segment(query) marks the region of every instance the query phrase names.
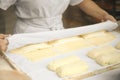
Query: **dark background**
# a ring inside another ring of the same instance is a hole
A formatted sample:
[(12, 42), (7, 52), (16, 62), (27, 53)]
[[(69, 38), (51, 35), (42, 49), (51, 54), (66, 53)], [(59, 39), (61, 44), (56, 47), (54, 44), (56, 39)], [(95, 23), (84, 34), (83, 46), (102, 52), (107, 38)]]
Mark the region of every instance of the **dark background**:
[[(69, 6), (67, 10), (65, 12), (63, 16), (63, 21), (65, 28), (76, 27), (86, 25), (92, 24), (96, 23), (96, 20), (91, 17), (87, 15), (78, 8), (75, 6), (74, 7), (70, 6)], [(16, 19), (16, 17), (14, 13), (14, 6), (11, 7), (6, 11), (0, 9), (0, 33), (12, 33), (12, 31), (14, 27)], [(120, 0), (92, 0), (94, 1), (102, 8), (104, 9), (112, 15), (118, 20), (120, 20)]]

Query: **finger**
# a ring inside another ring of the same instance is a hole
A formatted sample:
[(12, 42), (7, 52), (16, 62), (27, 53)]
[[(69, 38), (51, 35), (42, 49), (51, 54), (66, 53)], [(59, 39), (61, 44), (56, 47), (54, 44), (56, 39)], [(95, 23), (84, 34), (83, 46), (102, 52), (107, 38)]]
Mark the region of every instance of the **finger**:
[(106, 20), (102, 19), (101, 22), (104, 22)]
[(11, 36), (11, 34), (5, 34), (5, 37), (7, 37)]
[(5, 52), (7, 48), (6, 46), (1, 44), (0, 46), (0, 50)]
[(7, 49), (8, 41), (6, 40), (0, 39), (0, 48), (2, 51), (6, 51)]
[(8, 34), (3, 35), (5, 34), (0, 34), (0, 39), (3, 39), (12, 35)]
[(5, 37), (5, 35), (4, 34), (0, 34), (0, 39), (4, 39)]
[(8, 45), (8, 40), (6, 38), (3, 43), (6, 45)]
[(117, 22), (116, 19), (115, 19), (112, 17), (111, 17), (108, 19), (114, 22)]
[(110, 16), (106, 16), (106, 20), (110, 20), (114, 22), (118, 22), (117, 21), (113, 16), (109, 15)]
[(1, 46), (1, 50), (5, 52), (7, 49), (7, 45), (3, 45), (5, 46)]

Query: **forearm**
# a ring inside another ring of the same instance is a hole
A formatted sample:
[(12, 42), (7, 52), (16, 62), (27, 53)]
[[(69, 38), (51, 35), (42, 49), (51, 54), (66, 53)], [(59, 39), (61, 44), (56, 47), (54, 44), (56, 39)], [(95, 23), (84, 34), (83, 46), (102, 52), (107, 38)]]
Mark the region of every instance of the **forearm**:
[(79, 8), (82, 10), (87, 14), (91, 16), (100, 20), (104, 19), (105, 16), (109, 14), (104, 10), (102, 9), (97, 5), (96, 6), (96, 2), (95, 4), (92, 0), (85, 0), (77, 6), (81, 7)]

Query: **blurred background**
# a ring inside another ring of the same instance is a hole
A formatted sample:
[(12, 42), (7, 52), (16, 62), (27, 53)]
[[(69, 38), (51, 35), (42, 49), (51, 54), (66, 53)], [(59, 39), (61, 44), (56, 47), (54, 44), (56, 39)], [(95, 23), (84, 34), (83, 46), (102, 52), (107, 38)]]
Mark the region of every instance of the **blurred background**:
[[(78, 8), (76, 6), (72, 7), (74, 6), (69, 6), (67, 10), (65, 12), (63, 16), (63, 21), (65, 28), (77, 27), (80, 26), (92, 24), (97, 23), (97, 20), (92, 18), (93, 17), (91, 17), (87, 15)], [(14, 11), (14, 6), (12, 6), (6, 11), (0, 9), (0, 33), (6, 33), (11, 34), (15, 24), (16, 18)], [(104, 9), (112, 15), (118, 20), (120, 20), (120, 0), (92, 0), (94, 1), (102, 8)]]

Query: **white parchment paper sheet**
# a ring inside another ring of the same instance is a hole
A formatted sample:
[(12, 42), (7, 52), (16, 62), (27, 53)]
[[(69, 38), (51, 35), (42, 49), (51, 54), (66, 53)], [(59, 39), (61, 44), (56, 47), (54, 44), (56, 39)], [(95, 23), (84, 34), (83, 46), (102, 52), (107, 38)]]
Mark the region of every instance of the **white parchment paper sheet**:
[[(13, 54), (7, 53), (7, 55), (10, 59), (11, 60), (24, 72), (28, 74), (32, 79), (33, 80), (61, 80), (61, 78), (60, 78), (56, 75), (57, 74), (53, 72), (48, 70), (47, 67), (48, 63), (53, 60), (67, 56), (73, 55), (77, 55), (83, 60), (87, 62), (90, 67), (89, 70), (90, 71), (97, 69), (102, 68), (100, 65), (96, 64), (96, 62), (91, 59), (87, 57), (86, 56), (88, 51), (92, 49), (97, 47), (98, 46), (93, 46), (91, 47), (82, 49), (65, 54), (56, 56), (51, 58), (45, 59), (41, 61), (35, 62), (31, 62), (22, 56), (15, 54)], [(61, 30), (57, 31), (53, 31), (37, 33), (18, 34), (12, 36), (8, 38), (10, 43), (8, 49), (8, 50), (22, 46), (26, 44), (34, 43), (38, 43), (52, 40), (61, 38), (65, 37), (69, 37), (78, 35), (90, 32), (92, 32), (105, 29), (105, 30), (109, 30), (110, 31), (114, 29), (118, 26), (117, 24), (110, 21), (106, 21), (106, 22), (101, 23), (87, 26), (75, 28)], [(115, 46), (120, 40), (120, 34), (119, 34), (115, 32), (112, 32), (116, 35), (117, 39), (110, 43), (109, 43), (105, 45), (110, 45)]]

